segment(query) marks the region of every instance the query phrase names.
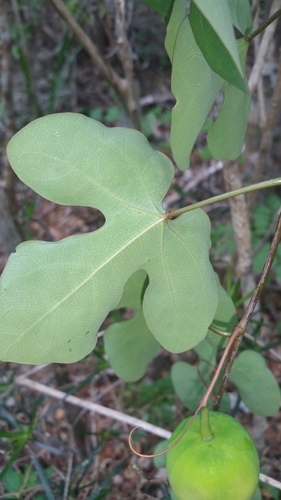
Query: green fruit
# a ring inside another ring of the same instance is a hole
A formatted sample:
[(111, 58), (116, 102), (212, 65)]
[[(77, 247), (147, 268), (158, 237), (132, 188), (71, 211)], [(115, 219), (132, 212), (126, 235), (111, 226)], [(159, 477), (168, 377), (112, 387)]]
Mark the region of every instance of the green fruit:
[[(210, 425), (213, 435), (202, 439), (201, 435), (200, 416), (196, 417), (186, 433), (175, 447), (167, 453), (166, 467), (172, 490), (177, 500), (251, 500), (257, 486), (259, 477), (259, 457), (254, 442), (245, 428), (238, 422), (228, 415), (210, 411), (209, 418)], [(169, 446), (177, 439), (190, 419), (190, 417), (182, 422), (174, 431), (169, 441)]]

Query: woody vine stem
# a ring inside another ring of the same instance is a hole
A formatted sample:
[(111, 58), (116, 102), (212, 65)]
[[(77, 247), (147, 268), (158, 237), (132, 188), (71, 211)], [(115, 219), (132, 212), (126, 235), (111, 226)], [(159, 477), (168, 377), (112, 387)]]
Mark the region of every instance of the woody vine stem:
[[(260, 277), (256, 288), (251, 298), (243, 316), (239, 323), (235, 327), (227, 347), (230, 345), (227, 355), (227, 359), (223, 377), (219, 388), (214, 406), (214, 410), (218, 410), (220, 405), (221, 400), (231, 368), (235, 358), (243, 336), (247, 328), (250, 318), (253, 313), (259, 299), (263, 290), (270, 270), (279, 244), (281, 239), (281, 215), (280, 213), (276, 227), (276, 228), (266, 260)], [(243, 333), (235, 335), (235, 330), (238, 326)], [(233, 336), (234, 340), (232, 341)]]

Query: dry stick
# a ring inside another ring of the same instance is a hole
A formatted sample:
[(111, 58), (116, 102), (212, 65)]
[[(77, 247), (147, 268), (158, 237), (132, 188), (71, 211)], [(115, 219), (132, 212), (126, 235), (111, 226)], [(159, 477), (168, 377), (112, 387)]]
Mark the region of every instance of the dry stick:
[[(263, 78), (260, 78), (258, 82), (257, 89), (258, 103), (260, 118), (260, 126), (262, 127), (266, 122), (267, 117), (266, 116), (266, 108), (264, 92)], [(258, 54), (261, 41), (261, 35), (259, 35), (255, 37), (253, 41), (254, 45), (254, 55), (255, 59), (257, 58), (257, 54)], [(257, 11), (255, 16), (253, 20), (253, 28), (256, 29), (259, 25), (260, 18), (259, 13), (259, 11)]]
[[(224, 373), (217, 395), (216, 401), (214, 405), (214, 410), (218, 410), (221, 400), (229, 375), (231, 368), (239, 347), (242, 338), (245, 333), (247, 326), (262, 292), (276, 253), (279, 244), (281, 239), (281, 215), (280, 213), (278, 220), (274, 236), (260, 277), (256, 288), (250, 300), (242, 318), (238, 324), (234, 328), (232, 336), (224, 352), (223, 358), (227, 359), (227, 361)], [(224, 355), (227, 350), (227, 356)], [(217, 372), (221, 364), (220, 362)]]
[[(135, 84), (133, 74), (133, 64), (130, 53), (130, 48), (125, 25), (125, 0), (114, 0), (116, 11), (116, 23), (117, 43), (119, 46), (120, 57), (124, 72), (127, 89), (126, 103), (131, 117), (132, 123), (135, 129), (141, 130), (141, 124), (140, 119), (138, 102), (135, 90)], [(124, 91), (125, 93), (125, 86)]]
[(260, 1), (258, 0), (253, 0), (252, 6), (251, 8), (251, 12), (252, 18), (254, 17), (259, 6)]
[(128, 87), (129, 87), (128, 82), (125, 78), (120, 77), (112, 67), (104, 61), (103, 57), (98, 48), (89, 37), (69, 11), (62, 0), (50, 0), (59, 14), (66, 22), (84, 48), (88, 53), (99, 69), (104, 77), (107, 81), (123, 99), (124, 103), (133, 122), (133, 117), (130, 108), (132, 105), (131, 101), (128, 103), (128, 94), (129, 96)]
[[(266, 345), (261, 341), (259, 340), (254, 338), (251, 334), (245, 333), (245, 337), (254, 342), (256, 342), (256, 344), (263, 348)], [(281, 355), (273, 349), (272, 348), (267, 351), (273, 356), (280, 362), (281, 360)]]
[(276, 228), (268, 254), (267, 258), (264, 265), (261, 275), (259, 279), (257, 287), (251, 298), (249, 303), (243, 316), (239, 323), (245, 331), (251, 316), (258, 301), (262, 292), (267, 278), (275, 256), (277, 249), (281, 239), (281, 215), (280, 213), (278, 220)]
[(112, 67), (105, 63), (101, 54), (98, 48), (91, 40), (75, 19), (69, 11), (62, 0), (50, 0), (60, 15), (66, 22), (77, 38), (78, 40), (93, 60), (103, 75), (110, 84), (116, 88), (118, 88), (123, 85), (123, 79), (116, 73)]
[(281, 207), (280, 207), (275, 214), (272, 219), (268, 228), (261, 239), (258, 244), (255, 248), (253, 252), (253, 257), (255, 257), (259, 252), (264, 245), (269, 239), (272, 235), (274, 228), (275, 227), (279, 216), (281, 212)]
[(73, 455), (71, 452), (68, 457), (67, 473), (66, 474), (65, 482), (62, 500), (67, 500), (68, 496), (69, 487), (71, 478), (71, 474), (73, 466)]
[[(259, 181), (262, 176), (262, 174), (266, 161), (267, 156), (271, 150), (273, 141), (273, 132), (274, 128), (278, 115), (280, 107), (281, 83), (281, 49), (279, 53), (278, 72), (277, 73), (276, 82), (273, 93), (267, 118), (265, 124), (261, 126), (262, 136), (259, 149), (260, 150), (259, 155), (258, 161), (251, 180), (253, 184)], [(250, 212), (255, 202), (256, 198), (256, 193), (252, 192), (253, 193), (249, 193), (247, 203), (249, 212)]]
[[(268, 19), (266, 23), (262, 24), (259, 28), (246, 38), (246, 40), (250, 41), (268, 26), (264, 33), (259, 49), (254, 66), (253, 67), (249, 79), (249, 87), (251, 95), (255, 92), (258, 82), (259, 81), (264, 63), (275, 29), (276, 22), (273, 22), (279, 17), (281, 13), (281, 8), (275, 14)], [(271, 12), (274, 12), (275, 9), (281, 5), (281, 0), (274, 0), (271, 8)]]
[[(218, 329), (218, 328), (211, 324), (208, 329), (219, 335), (227, 338), (231, 337), (232, 334), (228, 332)], [(265, 347), (265, 344), (261, 341), (256, 339), (250, 334), (246, 332), (245, 332), (244, 336), (257, 344), (261, 347)], [(272, 348), (267, 351), (270, 353), (279, 361), (281, 361), (281, 355), (273, 349)]]
[(131, 416), (130, 415), (126, 415), (120, 412), (89, 401), (83, 400), (77, 397), (56, 389), (46, 386), (45, 385), (30, 379), (20, 379), (19, 382), (16, 380), (20, 385), (25, 386), (31, 389), (54, 398), (80, 407), (95, 413), (95, 412), (117, 421), (124, 422), (132, 426), (139, 426), (149, 432), (165, 439), (169, 438), (171, 434), (170, 432), (166, 430)]

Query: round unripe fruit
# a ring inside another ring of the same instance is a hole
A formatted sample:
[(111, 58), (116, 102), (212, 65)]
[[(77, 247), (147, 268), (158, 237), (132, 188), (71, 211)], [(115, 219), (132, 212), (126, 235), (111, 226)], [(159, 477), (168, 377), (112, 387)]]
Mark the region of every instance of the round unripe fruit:
[[(168, 477), (174, 494), (177, 500), (251, 500), (257, 486), (259, 477), (259, 457), (254, 442), (245, 428), (233, 418), (223, 413), (209, 412), (210, 425), (213, 433), (212, 441), (202, 441), (200, 429), (200, 415), (196, 417), (190, 427), (177, 445), (167, 453), (166, 465)], [(174, 431), (169, 441), (169, 446), (179, 437), (190, 418), (182, 422)]]

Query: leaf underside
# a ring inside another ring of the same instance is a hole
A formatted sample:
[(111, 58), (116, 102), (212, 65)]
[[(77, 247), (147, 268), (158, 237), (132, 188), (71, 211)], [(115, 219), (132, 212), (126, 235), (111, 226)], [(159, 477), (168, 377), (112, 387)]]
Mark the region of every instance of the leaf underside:
[(94, 348), (99, 327), (107, 315), (120, 301), (125, 284), (133, 273), (140, 269), (147, 273), (149, 281), (142, 303), (143, 314), (147, 327), (158, 342), (171, 352), (181, 352), (193, 347), (205, 337), (217, 307), (217, 289), (212, 267), (209, 261), (210, 231), (209, 219), (201, 209), (191, 211), (174, 220), (166, 220), (162, 200), (173, 178), (173, 167), (168, 158), (153, 150), (143, 135), (133, 130), (107, 127), (80, 114), (62, 113), (41, 118), (31, 123), (13, 137), (8, 146), (8, 154), (11, 165), (21, 180), (41, 195), (57, 203), (95, 207), (104, 213), (106, 221), (102, 228), (92, 233), (72, 236), (55, 243), (32, 241), (21, 244), (9, 259), (0, 281), (0, 327), (1, 359), (23, 363), (73, 362), (84, 357)]
[(128, 382), (140, 379), (144, 374), (148, 363), (152, 360), (159, 349), (160, 345), (152, 334), (148, 328), (143, 315), (142, 306), (142, 293), (146, 281), (147, 275), (143, 270), (139, 270), (131, 276), (125, 286), (123, 295), (121, 300), (117, 307), (119, 308), (126, 307), (132, 309), (135, 313), (134, 317), (123, 322), (114, 323), (106, 329), (104, 336), (104, 341), (105, 351), (112, 367), (115, 371), (117, 376)]
[[(250, 108), (251, 102), (251, 97), (249, 92), (246, 93), (230, 84), (225, 84), (222, 89), (224, 93), (224, 101), (222, 105), (217, 118), (213, 126), (208, 133), (207, 142), (212, 155), (215, 159), (220, 160), (226, 158), (230, 160), (235, 160), (241, 153), (243, 146)], [(242, 66), (245, 68), (246, 64), (246, 57), (249, 45), (245, 39), (241, 39), (236, 42)], [(245, 85), (248, 90), (248, 83), (245, 75)]]
[(190, 22), (195, 39), (197, 44), (200, 48), (204, 57), (212, 70), (229, 83), (243, 91), (246, 91), (243, 73), (239, 57), (228, 3), (223, 0), (217, 0), (212, 4), (207, 0), (192, 0), (190, 10)]
[[(190, 156), (196, 140), (218, 94), (222, 90), (224, 94), (224, 101), (215, 122), (208, 136), (208, 144), (211, 154), (217, 159), (235, 159), (241, 154), (250, 105), (250, 99), (247, 80), (245, 76), (245, 61), (248, 47), (248, 43), (243, 39), (235, 41), (231, 21), (230, 12), (228, 13), (231, 35), (229, 39), (227, 30), (221, 28), (225, 24), (220, 22), (221, 11), (218, 4), (214, 13), (213, 6), (206, 2), (209, 11), (210, 19), (209, 28), (218, 32), (220, 36), (217, 40), (220, 50), (226, 50), (241, 84), (243, 91), (225, 81), (226, 75), (221, 71), (216, 72), (207, 61), (206, 52), (211, 45), (205, 35), (199, 37), (204, 45), (199, 47), (193, 33), (198, 27), (198, 23), (194, 21), (192, 30), (190, 23), (190, 16), (186, 16), (186, 2), (182, 0), (175, 0), (171, 17), (168, 25), (165, 46), (172, 63), (172, 91), (176, 99), (176, 104), (172, 112), (171, 135), (171, 146), (174, 158), (179, 168), (184, 171), (189, 166)], [(223, 71), (226, 67), (228, 75), (228, 64), (221, 62), (222, 58), (216, 49), (214, 62), (221, 63)], [(233, 17), (235, 17), (234, 6), (231, 11)], [(224, 8), (227, 9), (227, 5), (223, 1)], [(215, 29), (211, 27), (211, 20)]]

